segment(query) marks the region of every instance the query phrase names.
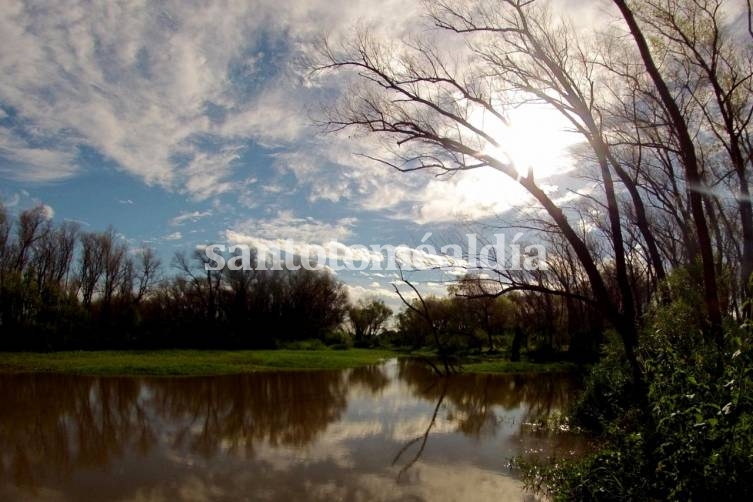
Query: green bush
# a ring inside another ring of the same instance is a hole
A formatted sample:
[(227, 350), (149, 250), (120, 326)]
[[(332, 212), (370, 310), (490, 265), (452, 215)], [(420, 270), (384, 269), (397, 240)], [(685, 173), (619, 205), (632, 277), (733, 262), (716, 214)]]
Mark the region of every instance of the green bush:
[(322, 350), (326, 350), (327, 346), (319, 339), (308, 339), (306, 340), (290, 341), (282, 344), (280, 348), (290, 350), (309, 350), (313, 351)]
[(328, 346), (332, 348), (343, 349), (351, 348), (353, 346), (353, 342), (352, 338), (346, 331), (342, 330), (334, 330), (326, 333), (323, 338), (323, 343)]
[(527, 483), (532, 489), (547, 493), (554, 500), (712, 500), (721, 497), (725, 500), (753, 500), (753, 393), (750, 382), (753, 377), (752, 331), (750, 326), (726, 329), (722, 346), (706, 339), (695, 321), (697, 317), (693, 303), (680, 301), (656, 310), (650, 317), (641, 340), (639, 354), (649, 390), (649, 415), (642, 414), (632, 403), (629, 372), (617, 350), (610, 348), (589, 377), (584, 394), (572, 412), (573, 423), (600, 433), (604, 445), (599, 451), (577, 461), (534, 463), (522, 462)]
[(570, 413), (573, 423), (579, 427), (593, 433), (602, 434), (618, 434), (622, 431), (629, 429), (636, 418), (632, 404), (633, 388), (628, 365), (626, 361), (621, 342), (611, 333), (607, 335), (600, 362), (592, 368), (591, 372), (586, 380), (583, 392), (575, 402)]

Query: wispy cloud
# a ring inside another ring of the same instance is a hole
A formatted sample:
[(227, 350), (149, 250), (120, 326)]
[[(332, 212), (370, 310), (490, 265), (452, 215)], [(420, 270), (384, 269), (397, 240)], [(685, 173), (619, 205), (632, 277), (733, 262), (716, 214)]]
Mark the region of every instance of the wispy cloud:
[(189, 7), (182, 2), (148, 3), (126, 0), (94, 5), (83, 2), (49, 2), (32, 6), (13, 0), (4, 4), (0, 27), (0, 72), (9, 77), (0, 81), (0, 103), (16, 111), (14, 119), (4, 110), (0, 127), (0, 175), (26, 181), (51, 181), (70, 177), (78, 173), (77, 148), (83, 146), (95, 149), (121, 169), (149, 183), (183, 191), (200, 201), (233, 189), (230, 178), (242, 149), (251, 143), (264, 147), (288, 146), (307, 134), (309, 93), (295, 78), (285, 79), (296, 51), (303, 49), (323, 32), (333, 32), (362, 18), (376, 20), (395, 27), (408, 9), (404, 7), (388, 21), (382, 12), (376, 15), (370, 1), (328, 1), (298, 2), (294, 0), (197, 4)]
[(177, 226), (185, 224), (187, 222), (196, 222), (204, 218), (212, 215), (212, 211), (206, 210), (208, 211), (201, 211), (185, 212), (181, 213), (170, 220), (169, 223), (172, 226)]
[(11, 179), (38, 182), (47, 182), (70, 178), (80, 170), (76, 164), (76, 150), (65, 141), (56, 142), (54, 146), (38, 146), (32, 141), (25, 140), (15, 131), (0, 127), (0, 175)]
[[(256, 2), (202, 3), (189, 6), (177, 0), (158, 3), (122, 0), (93, 5), (80, 0), (52, 1), (32, 6), (20, 0), (4, 1), (0, 25), (0, 80), (0, 177), (29, 182), (47, 182), (75, 177), (85, 169), (105, 169), (82, 161), (91, 149), (118, 169), (150, 184), (186, 195), (188, 203), (230, 198), (247, 209), (264, 206), (273, 212), (289, 203), (300, 215), (302, 204), (335, 203), (357, 214), (364, 211), (423, 224), (490, 217), (529, 200), (498, 173), (474, 172), (439, 181), (427, 174), (404, 175), (353, 154), (357, 152), (378, 156), (387, 150), (384, 143), (348, 134), (319, 136), (310, 124), (311, 106), (323, 96), (345, 93), (347, 79), (309, 79), (294, 62), (311, 51), (315, 40), (325, 33), (335, 42), (352, 36), (356, 25), (364, 26), (388, 41), (412, 36), (421, 22), (421, 1), (385, 0), (377, 10), (369, 0), (260, 0)], [(270, 241), (288, 237), (301, 242), (319, 242), (323, 238), (345, 243), (357, 224), (343, 220), (327, 223), (277, 212), (273, 223), (246, 223), (230, 230)], [(173, 227), (211, 215), (206, 211), (187, 211), (168, 221)], [(285, 179), (266, 179), (260, 165)], [(446, 36), (439, 49), (459, 43)]]
[(311, 217), (301, 217), (296, 215), (290, 210), (282, 210), (266, 220), (247, 220), (236, 225), (232, 230), (240, 234), (244, 234), (269, 240), (290, 240), (309, 243), (326, 243), (332, 241), (346, 241), (352, 234), (352, 229), (357, 220), (353, 218), (341, 218), (331, 223), (318, 220)]
[(181, 232), (177, 231), (162, 237), (167, 241), (174, 241), (181, 240), (183, 237)]

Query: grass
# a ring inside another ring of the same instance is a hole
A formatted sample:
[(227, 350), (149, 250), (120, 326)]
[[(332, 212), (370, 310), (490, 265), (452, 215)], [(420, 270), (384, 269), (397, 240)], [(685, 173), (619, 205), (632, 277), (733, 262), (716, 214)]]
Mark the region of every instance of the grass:
[(556, 360), (547, 362), (533, 361), (526, 355), (523, 356), (522, 360), (513, 362), (509, 360), (509, 355), (506, 351), (490, 353), (488, 352), (467, 354), (461, 361), (464, 372), (475, 373), (556, 373), (573, 372), (578, 370), (578, 366), (573, 363), (561, 360)]
[(43, 353), (0, 353), (0, 372), (19, 373), (29, 373), (34, 372), (99, 375), (137, 375), (182, 376), (217, 375), (248, 373), (261, 370), (342, 369), (378, 363), (384, 359), (398, 356), (394, 351), (375, 349), (360, 349), (338, 350), (323, 349), (319, 350), (264, 350), (242, 351), (176, 350), (141, 351), (86, 351)]
[(571, 372), (577, 370), (577, 365), (569, 362), (553, 362), (541, 363), (526, 361), (513, 362), (508, 360), (495, 359), (483, 360), (463, 363), (462, 367), (464, 372), (472, 373), (554, 373)]
[[(389, 358), (422, 354), (419, 350), (410, 354), (384, 349), (360, 349), (336, 350), (321, 348), (313, 350), (282, 349), (278, 350), (243, 350), (239, 351), (213, 350), (96, 351), (81, 351), (42, 353), (20, 352), (0, 353), (0, 372), (11, 373), (49, 373), (105, 375), (196, 376), (238, 374), (266, 370), (334, 370), (374, 364)], [(465, 373), (547, 373), (574, 371), (575, 365), (564, 362), (538, 363), (527, 361), (512, 362), (500, 355), (476, 355), (463, 358), (462, 369)]]
[[(575, 372), (579, 370), (578, 364), (566, 361), (536, 362), (526, 359), (515, 362), (509, 360), (509, 356), (505, 351), (492, 353), (484, 352), (474, 352), (457, 355), (463, 373), (486, 373), (507, 374), (530, 373), (556, 373)], [(413, 356), (436, 358), (436, 352), (429, 349), (419, 349), (417, 350), (405, 350), (404, 352)]]

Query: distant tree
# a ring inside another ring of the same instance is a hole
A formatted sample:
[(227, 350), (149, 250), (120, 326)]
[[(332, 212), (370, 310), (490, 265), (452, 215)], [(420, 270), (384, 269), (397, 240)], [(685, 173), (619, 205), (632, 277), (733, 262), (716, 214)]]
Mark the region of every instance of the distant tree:
[(477, 274), (468, 274), (449, 286), (448, 293), (455, 296), (455, 301), (461, 303), (463, 307), (471, 317), (471, 322), (477, 329), (477, 333), (486, 336), (489, 351), (494, 351), (494, 335), (501, 335), (511, 322), (512, 314), (512, 307), (507, 299), (496, 294), (500, 291), (499, 281), (487, 278)]
[(15, 255), (15, 268), (18, 272), (24, 270), (31, 255), (35, 244), (38, 240), (42, 238), (49, 229), (47, 211), (44, 206), (39, 205), (33, 208), (23, 211), (19, 216), (16, 228)]
[(105, 260), (104, 251), (102, 247), (102, 240), (98, 234), (89, 232), (81, 234), (81, 252), (79, 258), (78, 281), (84, 307), (88, 309), (91, 305), (99, 283), (105, 268)]
[(380, 334), (383, 329), (386, 322), (392, 314), (392, 310), (388, 308), (382, 300), (374, 299), (362, 299), (355, 305), (351, 306), (348, 310), (348, 318), (354, 339), (357, 344), (364, 344), (373, 343), (374, 339)]
[(205, 320), (211, 322), (215, 321), (218, 316), (218, 306), (223, 276), (222, 270), (212, 270), (205, 267), (209, 263), (209, 259), (203, 251), (196, 249), (189, 259), (184, 252), (177, 252), (173, 259), (173, 266), (182, 274), (191, 290), (192, 294), (201, 299), (201, 311)]
[(111, 227), (98, 236), (100, 251), (103, 263), (102, 278), (102, 302), (105, 310), (107, 313), (112, 305), (114, 296), (120, 291), (130, 295), (132, 285), (133, 275), (132, 263), (127, 259), (127, 249), (125, 244), (120, 242), (113, 228)]

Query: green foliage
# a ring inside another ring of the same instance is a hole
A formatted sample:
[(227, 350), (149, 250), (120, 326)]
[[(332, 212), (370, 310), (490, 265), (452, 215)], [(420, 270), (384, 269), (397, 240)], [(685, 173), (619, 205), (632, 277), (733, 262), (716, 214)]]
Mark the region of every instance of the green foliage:
[(505, 358), (487, 356), (484, 357), (464, 359), (462, 365), (463, 372), (472, 373), (483, 373), (506, 374), (523, 373), (527, 374), (554, 373), (576, 373), (578, 368), (575, 364), (567, 362), (561, 362), (541, 363), (526, 361), (511, 361)]
[(341, 329), (328, 331), (324, 336), (323, 343), (331, 348), (338, 350), (345, 350), (353, 347), (353, 341), (349, 333)]
[(602, 353), (600, 362), (592, 367), (591, 372), (585, 382), (584, 390), (578, 400), (576, 400), (570, 413), (575, 424), (589, 431), (596, 433), (608, 433), (612, 432), (617, 434), (621, 431), (627, 429), (636, 418), (635, 411), (631, 407), (631, 402), (633, 391), (629, 370), (623, 351), (621, 343), (616, 335), (611, 332), (606, 335), (606, 341), (602, 348)]
[(549, 463), (539, 463), (522, 460), (519, 465), (523, 471), (527, 488), (538, 493), (546, 493), (552, 502), (587, 501), (620, 501), (633, 500), (637, 501), (660, 500), (647, 496), (650, 490), (643, 471), (644, 464), (639, 460), (643, 451), (642, 438), (638, 435), (627, 435), (623, 441), (599, 452), (577, 461), (553, 461)]
[(308, 350), (240, 350), (230, 351), (196, 350), (116, 351), (78, 351), (47, 353), (0, 353), (0, 372), (41, 372), (101, 375), (156, 375), (187, 376), (233, 374), (247, 373), (267, 369), (341, 369), (375, 364), (398, 354), (388, 350), (368, 349), (333, 350), (329, 349), (313, 349), (310, 345)]
[(426, 297), (424, 301), (433, 326), (429, 324), (423, 313), (423, 306), (419, 300), (414, 300), (413, 305), (414, 309), (407, 308), (397, 316), (398, 328), (392, 339), (393, 344), (414, 348), (435, 347), (434, 329), (445, 352), (451, 353), (481, 349), (485, 346), (490, 350), (506, 343), (499, 337), (506, 336), (511, 326), (513, 316), (512, 307), (508, 299), (500, 297), (487, 297), (451, 296), (459, 293), (456, 286), (451, 286), (449, 297)]
[(348, 318), (352, 329), (353, 339), (356, 346), (363, 347), (373, 346), (377, 344), (377, 338), (381, 333), (386, 322), (392, 314), (392, 310), (381, 300), (375, 299), (365, 300), (361, 299), (356, 305), (351, 306), (348, 310)]
[(603, 361), (594, 368), (583, 396), (573, 412), (574, 423), (602, 434), (606, 445), (598, 452), (578, 461), (525, 465), (526, 480), (531, 487), (548, 493), (553, 500), (709, 500), (723, 495), (725, 500), (750, 500), (753, 495), (753, 391), (750, 384), (753, 373), (753, 333), (750, 326), (726, 329), (722, 348), (706, 338), (695, 323), (697, 316), (693, 303), (686, 298), (655, 310), (649, 317), (647, 327), (641, 340), (640, 358), (648, 386), (649, 416), (635, 407), (629, 374), (616, 349), (608, 349)]
[(314, 350), (318, 351), (328, 349), (324, 342), (318, 339), (307, 339), (305, 340), (296, 340), (282, 343), (280, 348), (288, 350)]

